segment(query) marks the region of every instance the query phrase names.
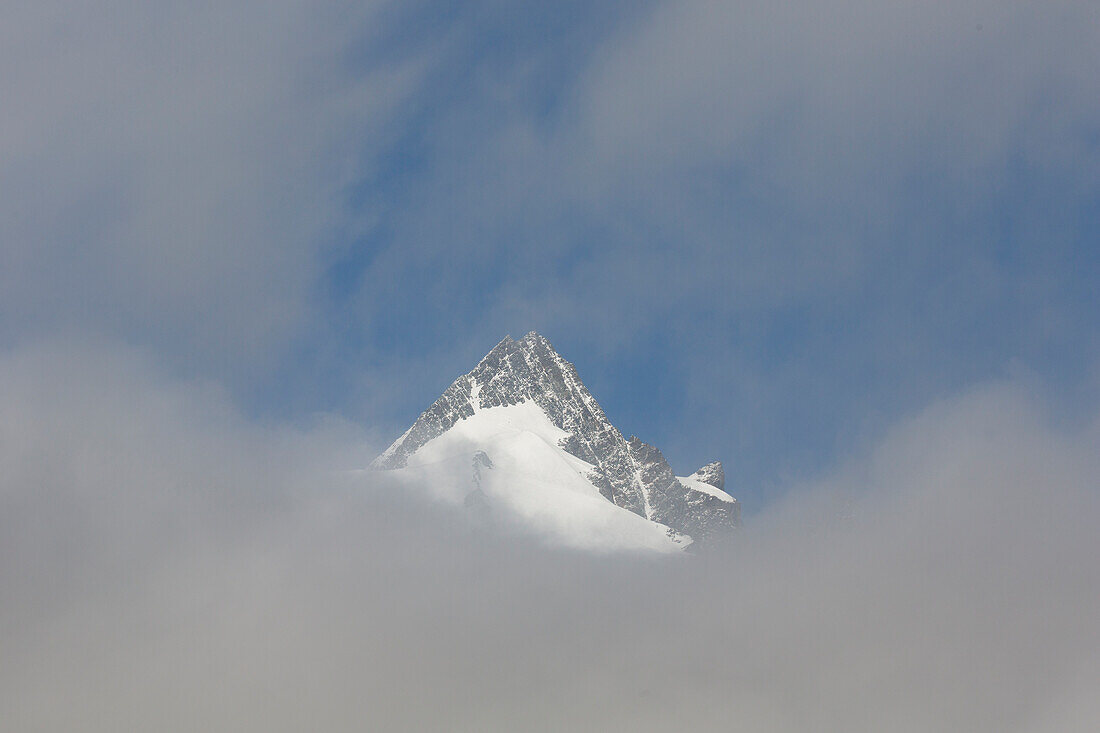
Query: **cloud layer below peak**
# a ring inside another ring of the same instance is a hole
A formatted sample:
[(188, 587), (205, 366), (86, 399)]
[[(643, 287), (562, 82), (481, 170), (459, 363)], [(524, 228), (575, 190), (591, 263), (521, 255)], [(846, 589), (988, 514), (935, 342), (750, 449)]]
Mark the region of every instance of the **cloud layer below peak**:
[(398, 728), (476, 730), (556, 730), (577, 725), (638, 730), (739, 725), (765, 731), (884, 729), (896, 730), (1069, 731), (1095, 726), (1100, 714), (1091, 694), (1100, 673), (1096, 555), (1098, 420), (1071, 432), (1050, 427), (1034, 399), (1018, 384), (996, 384), (947, 400), (893, 429), (867, 456), (758, 518), (727, 556), (669, 559), (589, 556), (533, 545), (518, 537), (472, 532), (463, 518), (333, 469), (361, 464), (368, 439), (344, 423), (322, 420), (307, 428), (260, 427), (241, 418), (215, 389), (163, 379), (139, 355), (55, 345), (7, 356), (0, 362), (2, 581), (7, 599), (0, 620), (0, 707), (12, 727), (191, 730), (198, 726), (254, 730)]

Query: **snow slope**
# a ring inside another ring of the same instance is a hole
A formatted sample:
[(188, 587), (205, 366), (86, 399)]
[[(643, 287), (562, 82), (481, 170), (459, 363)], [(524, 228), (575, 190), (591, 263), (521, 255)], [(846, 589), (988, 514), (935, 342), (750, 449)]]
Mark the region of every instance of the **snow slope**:
[(593, 465), (565, 451), (560, 445), (570, 434), (555, 426), (538, 404), (528, 401), (513, 405), (487, 408), (475, 407), (474, 414), (453, 424), (446, 432), (426, 442), (407, 458), (406, 466), (389, 472), (397, 481), (410, 487), (422, 487), (439, 499), (455, 504), (485, 503), (492, 511), (557, 544), (592, 551), (636, 550), (678, 553), (691, 541), (660, 524), (609, 502), (587, 477), (593, 474)]
[(695, 475), (686, 477), (676, 476), (677, 480), (690, 490), (697, 491), (729, 503), (736, 503), (736, 500), (730, 495), (724, 491), (713, 486), (701, 480)]

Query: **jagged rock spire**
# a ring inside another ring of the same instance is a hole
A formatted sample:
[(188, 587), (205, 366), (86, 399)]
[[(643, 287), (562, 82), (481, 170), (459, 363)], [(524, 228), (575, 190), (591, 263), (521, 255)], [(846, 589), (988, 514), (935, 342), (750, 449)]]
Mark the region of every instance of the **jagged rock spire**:
[(714, 461), (707, 464), (696, 471), (693, 476), (702, 482), (721, 490), (725, 489), (725, 475), (721, 461)]

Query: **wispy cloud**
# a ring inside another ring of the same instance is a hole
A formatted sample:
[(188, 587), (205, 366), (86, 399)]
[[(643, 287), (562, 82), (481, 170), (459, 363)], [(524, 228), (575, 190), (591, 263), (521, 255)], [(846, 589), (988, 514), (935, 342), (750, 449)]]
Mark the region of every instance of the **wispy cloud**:
[(254, 375), (313, 319), (312, 292), (338, 237), (352, 238), (366, 213), (347, 209), (346, 187), (363, 177), (386, 139), (393, 106), (414, 87), (417, 61), (412, 54), (367, 68), (353, 63), (354, 46), (371, 38), (382, 3), (288, 3), (201, 3), (184, 9), (119, 2), (86, 6), (69, 3), (10, 4), (3, 12), (2, 95), (7, 101), (0, 116), (4, 245), (0, 265), (0, 333), (7, 339), (27, 338), (61, 329), (88, 330), (148, 345), (187, 369), (224, 378)]
[[(416, 138), (418, 172), (396, 191), (375, 192), (391, 204), (356, 296), (339, 304), (388, 348), (365, 347), (378, 371), (407, 374), (410, 359), (459, 371), (504, 333), (537, 327), (589, 360), (588, 373), (608, 407), (692, 465), (718, 452), (739, 459), (751, 484), (776, 478), (754, 456), (811, 470), (829, 462), (835, 438), (878, 410), (890, 420), (974, 381), (1002, 375), (1013, 358), (1078, 395), (1088, 391), (1087, 365), (1100, 358), (1090, 327), (1098, 262), (1093, 251), (1100, 114), (1096, 84), (1096, 10), (1088, 3), (1068, 2), (1049, 7), (977, 1), (934, 5), (811, 2), (781, 7), (759, 3), (666, 2), (648, 6), (578, 44), (579, 64), (539, 67), (550, 54), (541, 46), (480, 67), (458, 97), (444, 97)], [(613, 371), (625, 360), (659, 362), (663, 353), (683, 354), (684, 366), (674, 378), (687, 395), (683, 414), (646, 417), (633, 409), (635, 390)], [(402, 395), (368, 387), (382, 413), (413, 414), (439, 390), (427, 375)], [(731, 415), (748, 427), (742, 438), (696, 450), (708, 434), (724, 433)], [(771, 453), (793, 429), (805, 455)], [(539, 86), (534, 67), (558, 82)], [(400, 313), (397, 319), (374, 319), (378, 312)], [(415, 390), (417, 404), (397, 404)]]

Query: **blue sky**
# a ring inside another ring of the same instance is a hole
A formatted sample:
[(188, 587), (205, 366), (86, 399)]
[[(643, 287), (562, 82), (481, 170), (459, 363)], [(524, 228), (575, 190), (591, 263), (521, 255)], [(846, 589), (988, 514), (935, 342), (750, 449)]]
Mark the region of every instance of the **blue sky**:
[(94, 339), (142, 350), (167, 374), (214, 385), (256, 421), (309, 421), (317, 412), (338, 412), (386, 443), (502, 336), (538, 329), (572, 361), (618, 427), (658, 445), (680, 471), (719, 457), (749, 512), (780, 495), (791, 482), (841, 465), (900, 419), (976, 385), (1007, 377), (1030, 384), (1057, 423), (1084, 420), (1100, 402), (1100, 76), (1100, 10), (1090, 2), (805, 2), (777, 8), (766, 2), (527, 3), (279, 2), (200, 3), (187, 9), (109, 2), (94, 11), (46, 3), (12, 4), (0, 12), (0, 96), (11, 101), (0, 112), (0, 236), (0, 346), (10, 351), (44, 339)]

